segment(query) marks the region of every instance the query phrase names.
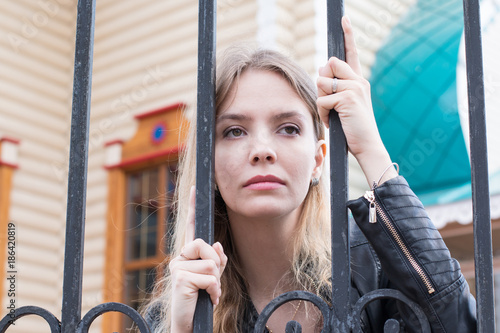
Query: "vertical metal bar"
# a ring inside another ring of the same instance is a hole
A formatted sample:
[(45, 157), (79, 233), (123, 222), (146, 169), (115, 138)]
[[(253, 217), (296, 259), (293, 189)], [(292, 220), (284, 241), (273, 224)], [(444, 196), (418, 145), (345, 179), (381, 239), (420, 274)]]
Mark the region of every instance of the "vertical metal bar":
[(478, 332), (489, 332), (493, 333), (495, 329), (493, 276), (492, 259), (492, 242), (489, 195), (487, 152), (485, 112), (485, 102), (480, 21), (479, 0), (464, 0), (464, 26), (468, 91), (471, 167), (474, 235), (475, 267), (478, 325)]
[[(197, 112), (197, 138), (196, 191), (195, 238), (201, 238), (211, 245), (214, 241), (214, 192), (213, 188), (214, 182), (214, 164), (213, 157), (214, 153), (215, 111), (215, 61), (216, 39), (215, 35), (216, 29), (216, 0), (199, 0), (198, 63)], [(195, 312), (193, 332), (198, 333), (212, 332), (213, 326), (213, 310), (211, 301), (206, 291), (200, 290)]]
[(61, 326), (62, 333), (74, 333), (81, 318), (82, 275), (83, 271), (83, 255), (86, 197), (88, 147), (91, 91), (95, 12), (95, 0), (79, 0), (78, 5), (74, 73), (74, 77), (69, 168), (65, 251), (64, 268)]
[[(347, 144), (338, 114), (333, 109), (329, 117), (330, 126), (329, 134), (330, 140), (331, 209), (332, 243), (332, 295), (333, 307), (332, 326), (335, 332), (349, 332), (349, 325), (348, 320), (350, 312), (350, 256), (349, 227), (347, 215), (348, 185), (348, 173)], [(344, 13), (344, 5), (343, 0), (327, 0), (328, 50), (329, 57), (334, 56), (345, 61), (345, 51), (343, 33), (341, 25), (341, 19)]]

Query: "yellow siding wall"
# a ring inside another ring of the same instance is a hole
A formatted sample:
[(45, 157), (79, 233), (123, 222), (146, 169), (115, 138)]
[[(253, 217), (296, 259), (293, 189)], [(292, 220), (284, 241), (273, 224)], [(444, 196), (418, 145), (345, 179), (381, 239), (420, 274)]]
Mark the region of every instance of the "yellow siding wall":
[[(315, 42), (315, 36), (317, 32), (315, 28), (315, 24), (316, 14), (314, 8), (314, 1), (304, 0), (296, 0), (296, 2), (291, 9), (295, 16), (295, 19), (290, 26), (290, 30), (294, 32), (295, 38), (294, 42), (295, 48), (296, 59), (303, 68), (305, 68), (310, 75), (315, 78), (317, 75), (318, 69), (318, 65), (315, 60), (319, 51), (316, 47)], [(326, 44), (326, 38), (322, 42)]]
[[(40, 305), (60, 317), (62, 277), (66, 191), (67, 143), (69, 128), (68, 124), (71, 106), (71, 87), (72, 83), (74, 23), (75, 19), (74, 1), (54, 1), (6, 0), (0, 2), (0, 135), (20, 139), (19, 152), (19, 168), (14, 173), (11, 196), (10, 219), (17, 226), (17, 270), (16, 305)], [(42, 319), (19, 320), (9, 332), (40, 332), (44, 326)], [(8, 300), (6, 293), (2, 290), (2, 317)]]

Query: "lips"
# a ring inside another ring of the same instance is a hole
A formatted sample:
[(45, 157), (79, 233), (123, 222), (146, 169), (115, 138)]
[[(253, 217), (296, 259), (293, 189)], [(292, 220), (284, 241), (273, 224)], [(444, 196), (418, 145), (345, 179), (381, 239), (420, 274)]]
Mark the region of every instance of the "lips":
[[(282, 185), (285, 185), (285, 182), (279, 178), (275, 176), (271, 175), (266, 175), (264, 176), (261, 175), (253, 177), (246, 182), (243, 187), (247, 187), (267, 189), (270, 187), (278, 187)], [(269, 186), (264, 186), (267, 185)]]

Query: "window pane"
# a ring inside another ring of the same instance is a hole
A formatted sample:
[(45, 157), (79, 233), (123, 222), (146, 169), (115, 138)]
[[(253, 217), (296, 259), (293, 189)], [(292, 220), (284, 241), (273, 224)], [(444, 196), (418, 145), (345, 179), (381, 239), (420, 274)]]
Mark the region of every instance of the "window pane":
[(132, 173), (128, 177), (127, 214), (127, 222), (126, 239), (127, 249), (126, 260), (132, 260), (143, 259), (156, 256), (158, 244), (155, 237), (150, 234), (157, 234), (158, 218), (158, 210), (162, 208), (158, 203), (160, 200), (160, 192), (158, 188), (158, 167), (140, 172)]
[(158, 172), (158, 168), (156, 168), (147, 173), (148, 181), (148, 185), (149, 185), (147, 190), (146, 195), (149, 200), (157, 200), (157, 198), (161, 196), (162, 191), (159, 187), (160, 185), (158, 179), (159, 177)]
[(128, 259), (132, 260), (135, 259), (139, 259), (140, 257), (140, 246), (141, 248), (140, 233), (136, 230), (132, 230), (130, 231), (130, 235), (128, 238), (128, 242), (129, 254)]
[[(151, 293), (156, 277), (156, 273), (154, 268), (150, 268), (148, 269), (144, 269), (132, 271), (127, 272), (125, 276), (125, 292), (124, 299), (126, 303), (132, 307), (137, 310), (143, 303), (146, 299), (148, 293)], [(125, 332), (128, 332), (128, 329), (130, 329), (133, 323), (128, 317), (124, 316), (125, 318), (124, 327), (126, 328)]]
[(145, 251), (146, 251), (145, 256), (146, 257), (155, 255), (157, 250), (157, 241), (156, 243), (157, 238), (157, 234), (156, 230), (153, 230), (147, 233), (147, 239), (146, 241), (147, 245)]
[(139, 173), (135, 173), (137, 174), (133, 174), (128, 177), (128, 201), (131, 202), (140, 202), (141, 198), (142, 179), (142, 175)]
[[(154, 267), (143, 267), (150, 264), (154, 266), (159, 254), (169, 253), (170, 246), (174, 223), (173, 218), (173, 199), (177, 178), (177, 164), (171, 164), (127, 174), (127, 189), (126, 224), (125, 239), (126, 245), (125, 262), (126, 266), (124, 287), (124, 303), (128, 304), (135, 308), (139, 307), (153, 286), (155, 278)], [(131, 327), (132, 323), (130, 319), (124, 318), (124, 332), (135, 332)], [(167, 248), (161, 250), (157, 239), (162, 239), (162, 246)], [(137, 269), (138, 265), (143, 268)]]

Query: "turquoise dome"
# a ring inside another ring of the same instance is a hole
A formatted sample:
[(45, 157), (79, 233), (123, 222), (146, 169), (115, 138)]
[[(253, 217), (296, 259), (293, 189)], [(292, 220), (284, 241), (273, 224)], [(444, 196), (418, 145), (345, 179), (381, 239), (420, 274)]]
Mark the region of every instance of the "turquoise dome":
[(447, 190), (461, 188), (470, 182), (470, 164), (460, 123), (457, 99), (456, 72), (460, 42), (463, 30), (463, 9), (461, 0), (419, 0), (392, 30), (387, 39), (377, 52), (370, 79), (374, 111), (382, 138), (393, 160), (400, 165), (400, 173), (405, 176), (413, 190), (421, 197), (425, 204), (437, 203), (436, 194)]

